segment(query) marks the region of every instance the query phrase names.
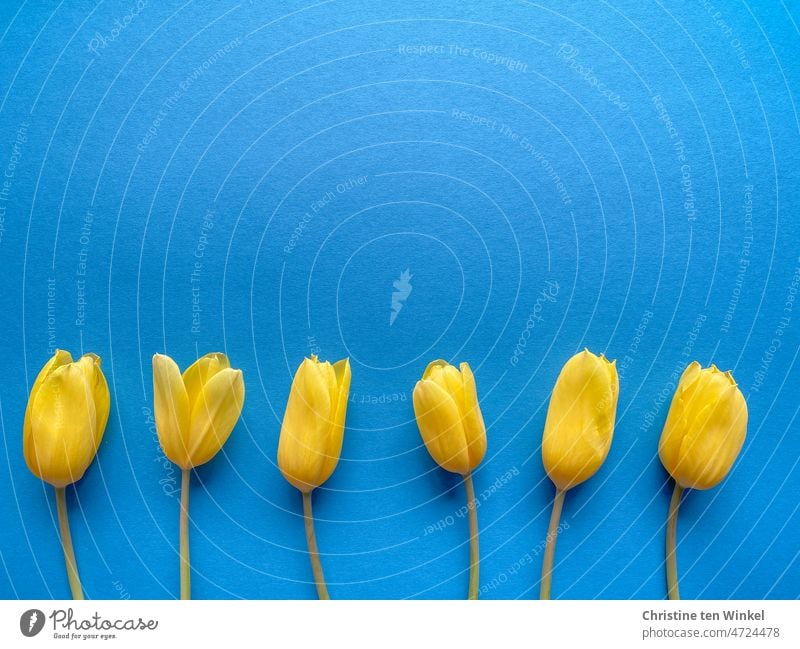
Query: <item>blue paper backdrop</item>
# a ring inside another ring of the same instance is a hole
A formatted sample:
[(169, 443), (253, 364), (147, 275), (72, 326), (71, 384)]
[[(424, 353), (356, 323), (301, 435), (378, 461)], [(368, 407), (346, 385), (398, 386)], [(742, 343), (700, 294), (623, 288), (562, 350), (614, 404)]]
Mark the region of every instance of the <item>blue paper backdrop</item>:
[(183, 366), (207, 351), (224, 350), (246, 377), (247, 399), (241, 421), (221, 454), (193, 476), (191, 544), (196, 598), (313, 598), (298, 497), (274, 466), (278, 434), (292, 373), (304, 355), (352, 359), (353, 381), (342, 460), (330, 481), (315, 494), (318, 535), (332, 595), (338, 598), (461, 598), (466, 593), (468, 553), (463, 486), (435, 465), (419, 442), (410, 392), (429, 359), (468, 360), (476, 372), (489, 439), (489, 454), (475, 476), (480, 502), (483, 598), (535, 598), (553, 490), (543, 471), (539, 448), (549, 393), (563, 362), (583, 346), (617, 359), (621, 388), (615, 439), (608, 460), (595, 478), (568, 494), (556, 559), (553, 595), (564, 598), (663, 598), (663, 536), (670, 487), (655, 451), (677, 376), (691, 358), (733, 370), (750, 406), (749, 434), (739, 461), (718, 489), (689, 494), (680, 513), (679, 562), (683, 592), (689, 598), (796, 598), (800, 592), (800, 438), (798, 431), (799, 238), (798, 11), (794, 3), (633, 2), (567, 3), (163, 2), (129, 0), (61, 4), (4, 0), (0, 13), (0, 252), (3, 270), (0, 411), (0, 595), (9, 598), (67, 597), (68, 589), (57, 535), (53, 492), (27, 471), (20, 449), (26, 395), (37, 371), (56, 347), (100, 353), (113, 395), (111, 418), (95, 464), (67, 496), (80, 569), (90, 598), (170, 598), (178, 593), (178, 475), (160, 453), (152, 422), (151, 354), (166, 351)]

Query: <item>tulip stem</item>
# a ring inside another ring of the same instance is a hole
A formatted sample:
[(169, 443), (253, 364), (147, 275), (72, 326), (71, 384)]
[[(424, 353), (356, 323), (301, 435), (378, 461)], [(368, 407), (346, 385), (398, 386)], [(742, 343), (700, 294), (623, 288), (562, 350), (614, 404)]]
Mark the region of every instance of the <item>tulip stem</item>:
[(467, 473), (464, 477), (464, 482), (465, 486), (469, 519), (470, 547), (470, 565), (469, 582), (468, 599), (473, 600), (478, 600), (479, 584), (479, 537), (477, 513), (477, 505), (471, 473)]
[(668, 592), (668, 596), (670, 600), (680, 600), (678, 580), (676, 546), (678, 511), (684, 488), (676, 482), (669, 507), (666, 535), (666, 573)]
[(551, 600), (552, 571), (557, 537), (566, 490), (560, 488), (556, 488), (552, 511), (547, 535), (542, 568), (542, 574), (540, 588), (540, 600)]
[(189, 502), (191, 469), (182, 469), (179, 534), (180, 534), (180, 584), (181, 600), (187, 600), (191, 599), (191, 576), (189, 542)]
[(68, 518), (65, 491), (65, 487), (56, 487), (55, 490), (61, 540), (66, 566), (68, 578), (73, 600), (83, 600), (84, 596), (75, 558)]
[(311, 491), (302, 493), (303, 498), (304, 520), (307, 544), (314, 578), (319, 599), (324, 600), (329, 600), (330, 598), (326, 585), (316, 540), (313, 518), (311, 498)]

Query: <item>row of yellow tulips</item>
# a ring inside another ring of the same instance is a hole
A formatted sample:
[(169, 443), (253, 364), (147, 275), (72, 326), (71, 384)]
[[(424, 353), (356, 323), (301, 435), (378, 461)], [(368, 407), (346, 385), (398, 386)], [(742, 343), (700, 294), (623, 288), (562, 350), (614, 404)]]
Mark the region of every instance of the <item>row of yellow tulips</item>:
[[(42, 369), (32, 387), (24, 419), (23, 450), (28, 467), (38, 477), (55, 486), (61, 537), (72, 596), (83, 599), (69, 528), (64, 489), (81, 478), (95, 456), (104, 433), (110, 406), (110, 395), (98, 356), (89, 353), (74, 361), (68, 352), (58, 350)], [(658, 448), (660, 459), (676, 482), (667, 518), (666, 561), (668, 596), (679, 598), (675, 549), (678, 506), (685, 488), (710, 489), (726, 476), (741, 449), (746, 433), (748, 407), (730, 372), (692, 362), (683, 373), (672, 402)], [(157, 353), (153, 358), (154, 409), (159, 440), (166, 456), (182, 469), (180, 521), (180, 589), (183, 600), (191, 597), (188, 528), (190, 470), (211, 460), (225, 443), (241, 414), (245, 392), (242, 371), (232, 368), (226, 355), (212, 352), (193, 363), (182, 374), (173, 359)], [(551, 395), (542, 442), (543, 464), (556, 489), (542, 569), (540, 598), (549, 599), (557, 530), (566, 491), (593, 476), (607, 457), (613, 436), (619, 388), (615, 363), (585, 350), (572, 357), (562, 369)], [(294, 376), (279, 438), (277, 461), (283, 476), (302, 493), (309, 556), (319, 598), (329, 598), (315, 538), (310, 493), (330, 477), (340, 458), (351, 376), (349, 361), (321, 362), (314, 356), (304, 359)], [(476, 600), (479, 587), (478, 524), (472, 474), (486, 453), (487, 440), (474, 377), (467, 362), (457, 368), (439, 359), (429, 364), (413, 391), (414, 411), (422, 438), (433, 459), (444, 469), (463, 476), (467, 498), (470, 534), (470, 572), (468, 598)]]

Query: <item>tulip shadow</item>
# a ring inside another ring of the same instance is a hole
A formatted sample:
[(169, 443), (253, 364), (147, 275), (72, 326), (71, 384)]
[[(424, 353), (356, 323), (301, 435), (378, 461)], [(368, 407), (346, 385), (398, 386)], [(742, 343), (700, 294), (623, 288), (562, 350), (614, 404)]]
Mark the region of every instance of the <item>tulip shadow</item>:
[[(191, 474), (191, 488), (195, 489), (212, 491), (217, 483), (227, 484), (230, 480), (229, 470), (225, 466), (231, 464), (219, 455), (203, 465), (193, 468)], [(180, 484), (180, 470), (177, 468), (178, 481)]]
[(460, 507), (465, 497), (463, 490), (463, 485), (464, 481), (461, 475), (442, 469), (437, 464), (432, 464), (429, 469), (420, 476), (432, 500), (437, 500), (441, 498), (445, 503), (457, 502)]

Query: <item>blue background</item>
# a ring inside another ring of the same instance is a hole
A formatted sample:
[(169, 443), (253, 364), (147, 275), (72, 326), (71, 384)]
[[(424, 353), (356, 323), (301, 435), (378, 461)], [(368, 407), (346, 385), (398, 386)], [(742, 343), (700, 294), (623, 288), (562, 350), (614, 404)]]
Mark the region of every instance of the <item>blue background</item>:
[[(593, 479), (567, 495), (552, 592), (561, 598), (662, 598), (664, 524), (671, 486), (655, 452), (677, 376), (691, 359), (733, 370), (750, 406), (748, 438), (737, 464), (718, 489), (689, 493), (680, 512), (679, 555), (682, 592), (688, 598), (796, 598), (800, 592), (800, 436), (798, 430), (799, 238), (798, 10), (795, 3), (634, 2), (590, 3), (145, 2), (45, 3), (4, 0), (0, 13), (0, 195), (1, 315), (0, 597), (66, 598), (68, 590), (56, 528), (53, 491), (28, 473), (22, 458), (21, 429), (28, 388), (55, 347), (101, 354), (114, 403), (98, 459), (67, 497), (78, 560), (87, 593), (92, 598), (169, 598), (178, 595), (178, 474), (161, 455), (153, 429), (150, 357), (156, 351), (170, 353), (183, 367), (207, 351), (224, 350), (245, 375), (248, 395), (241, 420), (221, 454), (193, 476), (191, 547), (197, 598), (313, 598), (299, 498), (275, 467), (278, 432), (293, 372), (304, 355), (352, 359), (353, 381), (342, 460), (330, 481), (314, 495), (318, 535), (331, 592), (335, 598), (460, 598), (466, 594), (468, 550), (463, 486), (435, 465), (419, 442), (410, 400), (413, 385), (431, 359), (468, 360), (476, 372), (490, 448), (475, 478), (480, 504), (483, 598), (535, 598), (553, 489), (543, 472), (539, 448), (549, 392), (564, 361), (583, 346), (617, 359), (622, 381), (615, 438), (607, 462)], [(413, 289), (390, 327), (393, 282), (408, 268)]]

